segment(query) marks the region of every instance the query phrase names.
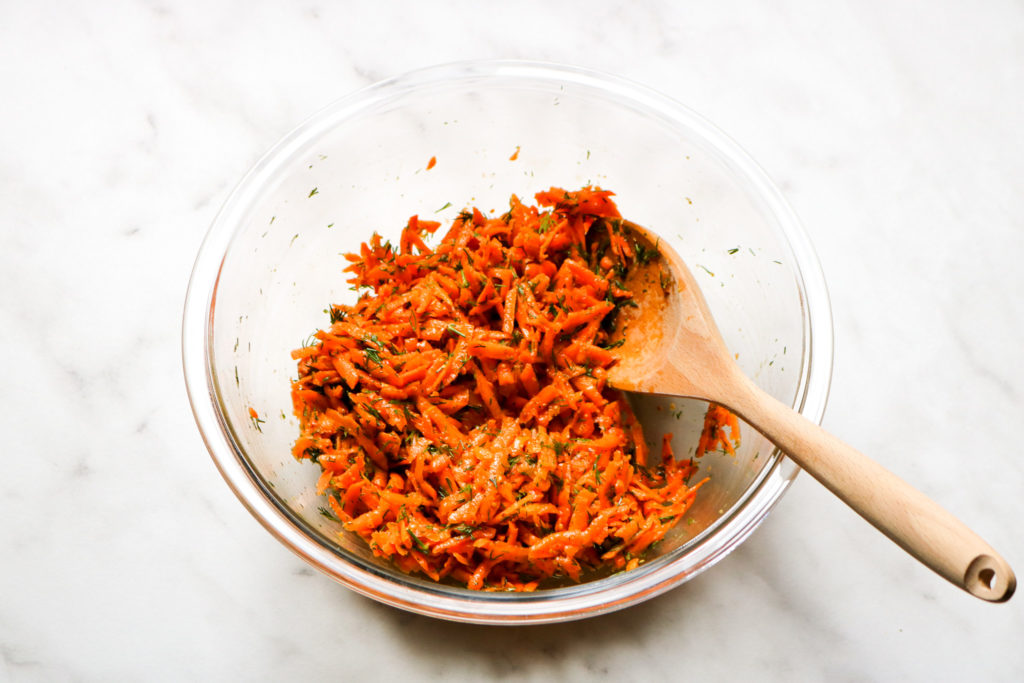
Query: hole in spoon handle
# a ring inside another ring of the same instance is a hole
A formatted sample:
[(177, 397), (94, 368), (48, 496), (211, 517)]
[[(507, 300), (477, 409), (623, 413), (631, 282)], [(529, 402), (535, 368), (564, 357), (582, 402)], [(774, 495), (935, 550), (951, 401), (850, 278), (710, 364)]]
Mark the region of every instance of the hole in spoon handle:
[(968, 592), (977, 597), (992, 602), (1003, 602), (1009, 599), (1015, 591), (1016, 583), (1012, 570), (991, 556), (983, 554), (975, 558), (968, 567), (964, 579), (964, 587)]

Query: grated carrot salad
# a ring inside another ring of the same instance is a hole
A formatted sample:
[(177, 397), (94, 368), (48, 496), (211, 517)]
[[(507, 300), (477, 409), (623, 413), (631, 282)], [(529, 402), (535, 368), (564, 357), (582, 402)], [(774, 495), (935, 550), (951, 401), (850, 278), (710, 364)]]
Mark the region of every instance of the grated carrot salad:
[[(297, 458), (313, 460), (323, 471), (316, 486), (346, 530), (362, 536), (376, 555), (438, 581), (445, 578), (473, 589), (531, 591), (550, 578), (578, 580), (588, 568), (629, 569), (685, 515), (703, 481), (690, 484), (694, 461), (674, 459), (668, 434), (652, 458), (639, 423), (619, 392), (606, 386), (604, 373), (614, 361), (609, 337), (616, 309), (632, 302), (620, 279), (636, 256), (630, 243), (610, 229), (604, 242), (587, 237), (596, 224), (620, 217), (610, 191), (586, 187), (570, 193), (556, 188), (536, 194), (537, 207), (511, 197), (509, 212), (491, 219), (476, 209), (461, 212), (434, 249), (425, 242), (441, 225), (411, 217), (396, 247), (375, 235), (348, 259), (351, 284), (365, 290), (354, 305), (330, 306), (331, 327), (317, 332), (312, 344), (292, 352), (299, 371), (291, 392), (301, 431), (292, 451)], [(711, 407), (699, 450), (718, 444), (719, 424), (736, 427)]]

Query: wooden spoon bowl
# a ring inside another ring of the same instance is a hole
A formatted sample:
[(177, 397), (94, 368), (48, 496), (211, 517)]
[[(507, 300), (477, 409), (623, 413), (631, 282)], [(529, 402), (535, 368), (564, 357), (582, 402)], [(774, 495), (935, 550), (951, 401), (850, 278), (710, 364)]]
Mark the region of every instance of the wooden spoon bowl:
[(624, 342), (613, 351), (618, 362), (608, 370), (608, 384), (624, 391), (697, 398), (727, 407), (775, 444), (779, 449), (875, 527), (925, 565), (969, 593), (990, 602), (1008, 601), (1016, 587), (1015, 575), (1007, 562), (977, 535), (932, 500), (872, 460), (760, 389), (741, 371), (726, 346), (693, 275), (676, 251), (645, 229), (627, 220), (607, 221), (608, 230), (619, 231), (637, 248), (638, 257), (624, 280), (638, 306), (621, 310), (616, 321), (616, 336)]

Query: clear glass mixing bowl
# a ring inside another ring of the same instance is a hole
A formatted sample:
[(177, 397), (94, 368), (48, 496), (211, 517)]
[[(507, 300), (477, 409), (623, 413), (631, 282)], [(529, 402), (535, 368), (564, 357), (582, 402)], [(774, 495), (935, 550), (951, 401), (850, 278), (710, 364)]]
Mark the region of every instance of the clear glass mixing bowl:
[[(394, 241), (410, 215), (447, 221), (467, 206), (503, 213), (512, 192), (526, 199), (551, 186), (573, 188), (592, 183), (614, 191), (621, 213), (667, 239), (693, 269), (729, 347), (744, 370), (765, 390), (820, 422), (830, 383), (833, 343), (830, 307), (821, 268), (796, 218), (764, 173), (734, 142), (689, 109), (649, 89), (592, 71), (537, 63), (499, 61), (450, 64), (416, 71), (348, 95), (306, 121), (271, 149), (239, 183), (216, 218), (198, 254), (187, 295), (183, 321), (183, 361), (188, 392), (199, 429), (218, 469), (243, 504), (275, 537), (319, 570), (362, 594), (399, 608), (447, 619), (485, 623), (554, 622), (605, 613), (652, 597), (708, 569), (745, 539), (764, 518), (797, 474), (798, 468), (749, 427), (736, 457), (710, 453), (700, 461), (701, 473), (711, 476), (686, 519), (634, 570), (528, 594), (481, 593), (404, 574), (373, 555), (359, 539), (341, 533), (340, 525), (320, 512), (325, 503), (314, 491), (319, 468), (289, 455), (298, 426), (291, 414), (289, 381), (297, 372), (289, 354), (313, 331), (327, 324), (327, 304), (351, 301), (340, 254), (352, 251), (375, 230)], [(695, 401), (635, 397), (634, 404), (652, 442), (672, 431), (677, 454), (686, 457), (695, 447), (705, 406)]]

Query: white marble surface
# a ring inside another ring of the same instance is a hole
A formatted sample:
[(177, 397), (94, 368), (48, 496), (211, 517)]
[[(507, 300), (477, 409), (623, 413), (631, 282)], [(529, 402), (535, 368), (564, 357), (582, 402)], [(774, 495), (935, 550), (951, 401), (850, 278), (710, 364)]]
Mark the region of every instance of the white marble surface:
[(1013, 1), (625, 3), (588, 2), (282, 3), (278, 2), (3, 2), (0, 13), (0, 352), (6, 360), (0, 399), (0, 679), (7, 680), (688, 680), (1021, 680), (1024, 675), (1024, 596), (994, 607), (959, 593), (906, 556), (803, 476), (753, 537), (712, 571), (658, 599), (617, 614), (567, 625), (500, 629), (437, 622), (377, 605), (317, 575), (260, 528), (229, 492), (206, 453), (189, 412), (179, 361), (180, 313), (192, 261), (207, 227), (232, 185), (266, 148), (314, 110), (361, 85), (423, 65), (465, 58), (516, 57), (573, 63), (613, 72), (661, 89), (717, 122), (766, 167), (801, 216), (821, 257), (833, 298), (837, 346), (832, 398), (825, 425), (944, 503), (1024, 571), (1024, 467), (1021, 452), (1024, 314), (1024, 5)]

